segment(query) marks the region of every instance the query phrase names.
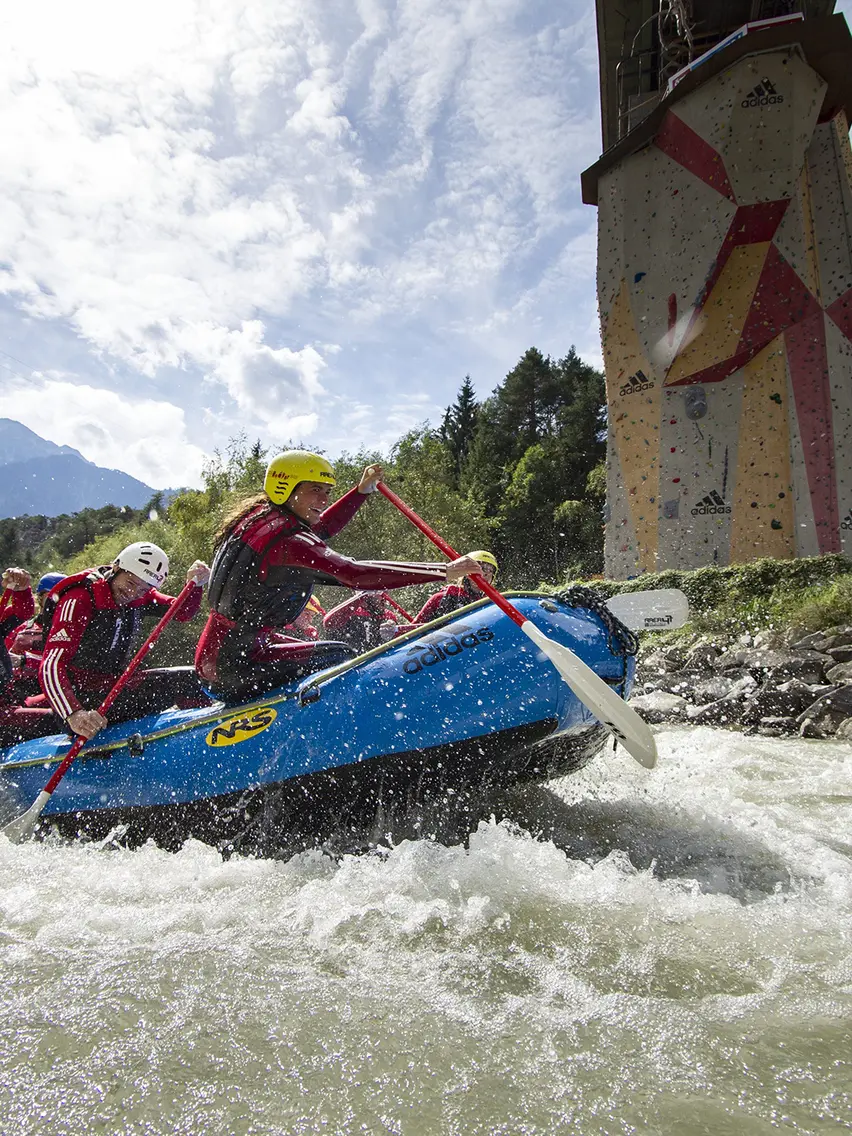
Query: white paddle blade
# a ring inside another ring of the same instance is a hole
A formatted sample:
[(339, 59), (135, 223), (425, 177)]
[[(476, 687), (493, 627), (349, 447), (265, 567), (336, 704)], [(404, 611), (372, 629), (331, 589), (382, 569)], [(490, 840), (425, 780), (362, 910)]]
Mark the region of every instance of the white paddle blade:
[(649, 769), (656, 765), (657, 755), (655, 740), (647, 724), (617, 693), (575, 654), (566, 647), (549, 638), (527, 619), (521, 629), (551, 661), (575, 695), (621, 743), (638, 763)]
[(32, 835), (39, 818), (45, 806), (50, 799), (51, 794), (42, 791), (33, 804), (27, 811), (4, 826), (1, 832), (13, 843), (21, 843)]
[(626, 627), (633, 631), (656, 630), (668, 630), (683, 626), (689, 620), (689, 606), (687, 596), (680, 589), (657, 589), (644, 591), (623, 593), (612, 597), (606, 605)]

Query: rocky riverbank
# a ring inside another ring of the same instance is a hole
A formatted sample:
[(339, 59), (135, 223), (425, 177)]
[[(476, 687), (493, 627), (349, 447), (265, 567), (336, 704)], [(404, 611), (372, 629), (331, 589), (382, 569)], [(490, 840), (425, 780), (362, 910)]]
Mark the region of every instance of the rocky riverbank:
[(746, 634), (734, 643), (724, 643), (707, 636), (690, 645), (668, 645), (641, 654), (631, 704), (648, 722), (686, 722), (716, 725), (769, 736), (835, 737), (852, 740), (852, 626), (843, 625), (805, 635), (795, 631), (763, 631), (754, 636)]

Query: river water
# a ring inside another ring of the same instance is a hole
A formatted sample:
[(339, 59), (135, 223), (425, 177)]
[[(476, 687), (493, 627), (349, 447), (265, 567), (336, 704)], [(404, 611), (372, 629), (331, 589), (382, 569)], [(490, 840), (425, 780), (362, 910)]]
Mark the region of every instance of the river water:
[(516, 796), (506, 809), (541, 838), (510, 820), (483, 823), (464, 849), (421, 842), (338, 861), (314, 852), (283, 862), (221, 857), (197, 843), (176, 854), (52, 844), (15, 846), (0, 838), (0, 942), (2, 949), (0, 1131), (4, 1134), (192, 1134), (399, 1133), (406, 1134), (837, 1133), (852, 1123), (852, 747), (841, 743), (756, 739), (702, 728), (660, 732), (660, 764), (650, 775), (622, 753), (607, 752), (573, 778)]

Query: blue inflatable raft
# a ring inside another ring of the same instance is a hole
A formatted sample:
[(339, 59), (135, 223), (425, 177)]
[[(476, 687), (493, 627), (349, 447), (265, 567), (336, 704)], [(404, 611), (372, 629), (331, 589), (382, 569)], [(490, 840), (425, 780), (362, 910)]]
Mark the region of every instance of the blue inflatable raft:
[[(223, 705), (177, 711), (108, 727), (81, 753), (43, 812), (41, 824), (67, 835), (102, 839), (113, 833), (132, 846), (150, 838), (170, 849), (192, 836), (225, 849), (271, 853), (313, 846), (350, 832), (357, 842), (381, 840), (404, 820), (425, 835), (436, 835), (434, 824), (422, 820), (436, 805), (475, 822), (487, 795), (526, 780), (543, 780), (572, 772), (588, 762), (603, 745), (606, 733), (533, 644), (491, 603), (483, 599), (343, 665), (320, 672), (245, 706)], [(625, 698), (632, 679), (631, 635), (599, 604), (572, 606), (560, 597), (524, 592), (512, 601), (546, 634), (574, 651)], [(67, 736), (52, 736), (0, 750), (0, 792), (6, 820), (29, 807), (68, 748)]]

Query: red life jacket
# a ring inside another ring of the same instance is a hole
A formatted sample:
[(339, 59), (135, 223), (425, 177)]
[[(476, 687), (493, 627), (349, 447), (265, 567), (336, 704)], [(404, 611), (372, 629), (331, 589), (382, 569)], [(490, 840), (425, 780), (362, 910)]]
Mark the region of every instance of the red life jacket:
[[(432, 597), (432, 601), (440, 596), (438, 603), (433, 606), (430, 600), (424, 607), (429, 606), (428, 621), (433, 620), (448, 614), (465, 605), (473, 602), (481, 597), (481, 593), (466, 579), (459, 585), (450, 585)], [(418, 621), (421, 617), (422, 612), (418, 614)]]
[(124, 670), (131, 656), (140, 631), (142, 618), (147, 605), (116, 607), (107, 580), (96, 570), (77, 573), (60, 582), (51, 592), (51, 598), (55, 603), (53, 619), (62, 614), (63, 598), (74, 588), (84, 588), (90, 597), (93, 609), (85, 629), (81, 643), (69, 664), (74, 667), (106, 674), (117, 674)]
[(310, 530), (310, 526), (295, 515), (263, 502), (245, 515), (220, 545), (214, 557), (208, 589), (208, 600), (211, 610), (247, 628), (283, 627), (293, 622), (307, 605), (312, 592), (313, 578), (301, 568), (275, 567), (274, 582), (260, 580), (260, 569), (263, 558), (272, 545), (291, 534)]

